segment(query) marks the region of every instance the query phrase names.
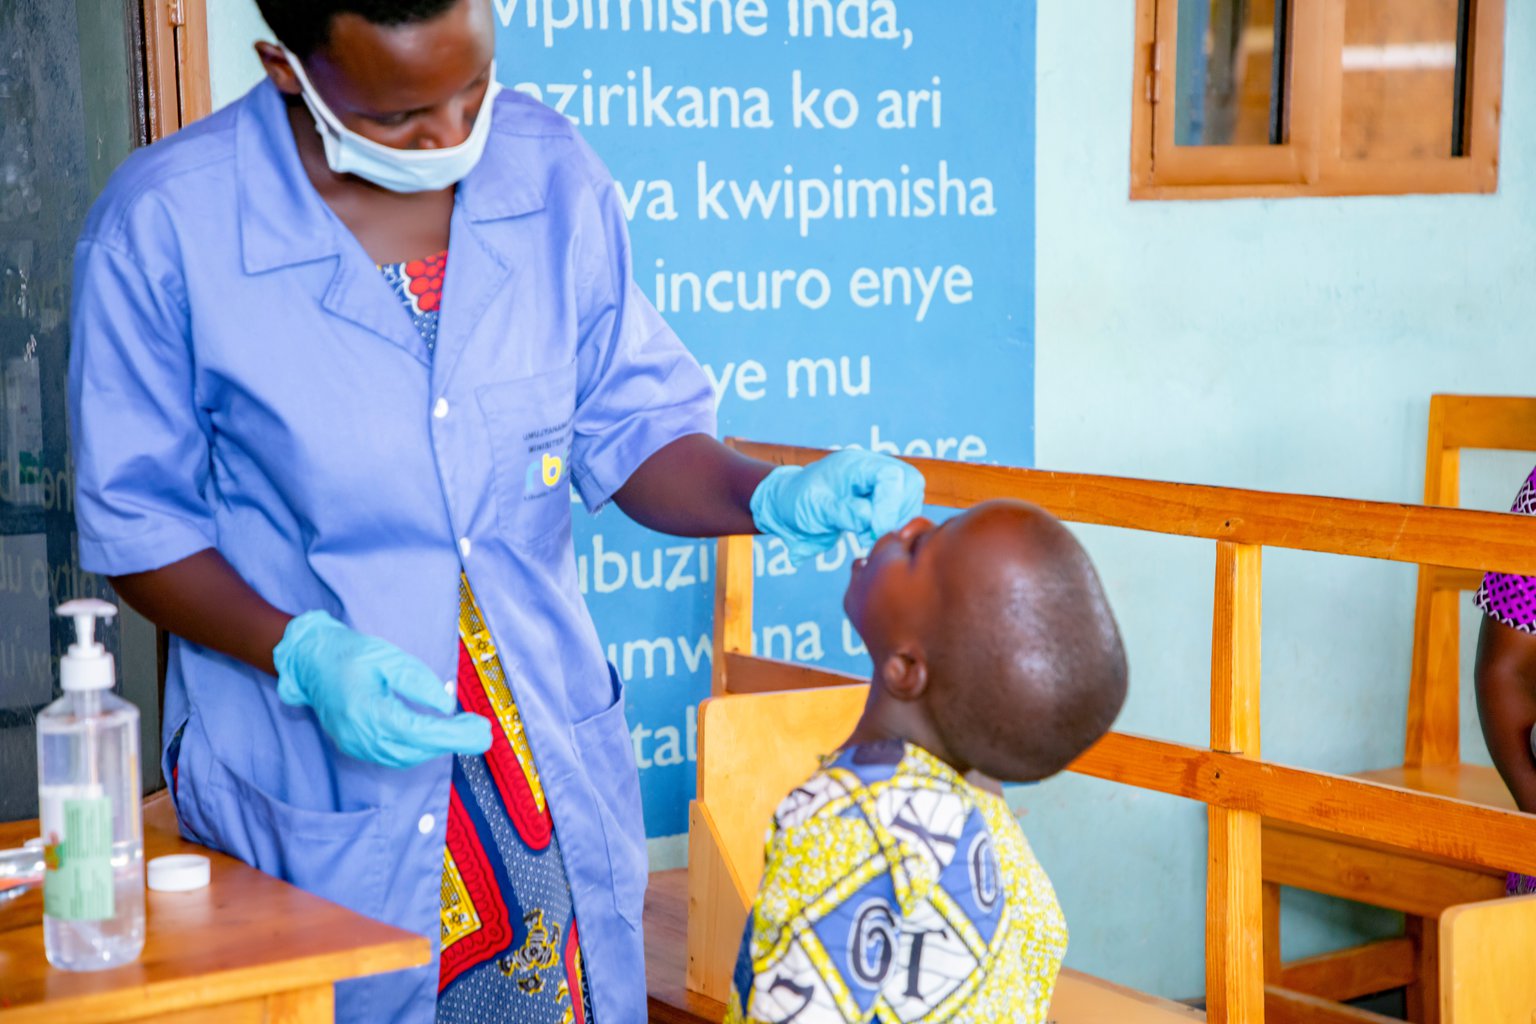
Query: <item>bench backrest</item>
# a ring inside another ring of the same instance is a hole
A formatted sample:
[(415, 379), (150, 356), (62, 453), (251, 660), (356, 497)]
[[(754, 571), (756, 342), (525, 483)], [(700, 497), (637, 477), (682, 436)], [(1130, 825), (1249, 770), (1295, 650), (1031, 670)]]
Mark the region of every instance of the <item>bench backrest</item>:
[[(1424, 564), (1419, 569), (1404, 763), (1411, 767), (1454, 765), (1460, 762), (1460, 593), (1478, 588), (1482, 572)], [(1460, 456), (1463, 449), (1536, 452), (1536, 398), (1439, 394), (1431, 397), (1427, 439), (1424, 502), (1428, 506), (1457, 507), (1460, 503)]]
[(748, 893), (755, 892), (762, 875), (765, 836), (779, 802), (818, 770), (820, 757), (834, 750), (850, 735), (864, 707), (868, 685), (847, 685), (808, 690), (719, 696), (705, 701), (699, 708), (698, 800), (707, 807), (736, 878)]
[[(1262, 916), (1261, 819), (1266, 817), (1482, 866), (1536, 874), (1536, 817), (1363, 780), (1263, 762), (1259, 721), (1262, 549), (1267, 546), (1432, 565), (1470, 572), (1500, 570), (1536, 576), (1536, 519), (1500, 513), (1296, 495), (926, 460), (909, 460), (925, 473), (929, 503), (961, 509), (998, 496), (1031, 500), (1066, 521), (1211, 540), (1216, 546), (1212, 634), (1210, 743), (1201, 747), (1113, 732), (1079, 759), (1072, 771), (1202, 802), (1209, 806), (1206, 968), (1208, 1018), (1216, 1024), (1264, 1021), (1264, 967), (1259, 933)], [(715, 685), (716, 695), (847, 685), (849, 677), (752, 656), (753, 551), (751, 537), (722, 540), (717, 573)], [(814, 450), (731, 442), (747, 454), (779, 464), (806, 464), (826, 453)], [(711, 808), (709, 778), (699, 780)]]

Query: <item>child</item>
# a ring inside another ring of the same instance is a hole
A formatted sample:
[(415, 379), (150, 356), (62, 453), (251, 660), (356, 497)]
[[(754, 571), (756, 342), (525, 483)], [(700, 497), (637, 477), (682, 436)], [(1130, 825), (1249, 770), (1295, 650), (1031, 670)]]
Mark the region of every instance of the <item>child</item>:
[(841, 750), (778, 807), (769, 844), (764, 878), (744, 935), (725, 1024), (902, 1021), (1043, 1022), (1066, 943), (1066, 928), (1052, 888), (1004, 800), (965, 781), (972, 770), (1003, 781), (1029, 782), (1056, 774), (1107, 731), (1125, 699), (1127, 670), (1118, 630), (1090, 560), (1064, 526), (1034, 505), (991, 500), (938, 527), (921, 518), (883, 539), (854, 568), (844, 605), (873, 660), (872, 686), (861, 720)]

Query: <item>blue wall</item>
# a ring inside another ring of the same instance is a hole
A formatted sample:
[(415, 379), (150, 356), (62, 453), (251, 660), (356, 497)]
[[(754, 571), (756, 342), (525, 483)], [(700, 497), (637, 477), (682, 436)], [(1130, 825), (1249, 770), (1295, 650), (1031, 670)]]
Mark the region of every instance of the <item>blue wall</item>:
[[(1133, 3), (1128, 0), (1044, 0), (1039, 6), (1036, 88), (1035, 457), (1045, 467), (1394, 500), (1415, 500), (1422, 494), (1422, 449), (1428, 394), (1437, 391), (1532, 393), (1530, 324), (1536, 321), (1536, 113), (1536, 7), (1509, 2), (1500, 193), (1487, 196), (1132, 204), (1128, 198)], [(1072, 927), (1071, 965), (1171, 996), (1202, 991), (1205, 814), (1193, 804), (1069, 776), (1013, 795), (1033, 843), (1056, 883)], [(1392, 565), (1283, 553), (1266, 555), (1265, 742), (1267, 756), (1311, 767), (1351, 771), (1400, 761), (1412, 615), (1413, 571)], [(1208, 723), (1211, 546), (1084, 529), (1117, 606), (1132, 656), (1133, 691), (1121, 728), (1203, 743)], [(1289, 956), (1334, 940), (1391, 929), (1392, 917), (1288, 893), (1285, 926)], [(255, 72), (243, 57), (219, 61), (261, 31), (245, 0), (212, 0), (216, 100), (239, 94)], [(1471, 466), (1469, 489), (1484, 506), (1506, 504), (1527, 469), (1519, 460), (1488, 460)], [(1484, 756), (1470, 718), (1465, 729), (1469, 760)]]

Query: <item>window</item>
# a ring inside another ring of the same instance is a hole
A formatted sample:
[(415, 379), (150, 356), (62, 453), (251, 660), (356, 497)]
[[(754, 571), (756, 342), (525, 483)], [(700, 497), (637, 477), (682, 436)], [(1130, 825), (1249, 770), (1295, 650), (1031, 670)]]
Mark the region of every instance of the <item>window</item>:
[(1132, 144), (1132, 196), (1164, 199), (1494, 191), (1496, 187), (1505, 0), (1139, 0)]

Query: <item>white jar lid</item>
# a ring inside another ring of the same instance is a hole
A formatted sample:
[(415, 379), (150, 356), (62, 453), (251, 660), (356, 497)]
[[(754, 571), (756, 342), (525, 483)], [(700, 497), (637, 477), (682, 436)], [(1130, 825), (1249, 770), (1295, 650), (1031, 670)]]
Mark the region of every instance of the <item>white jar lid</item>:
[(152, 890), (162, 892), (187, 892), (205, 887), (210, 883), (211, 871), (210, 861), (206, 856), (191, 854), (163, 856), (151, 859), (147, 865), (147, 885)]

